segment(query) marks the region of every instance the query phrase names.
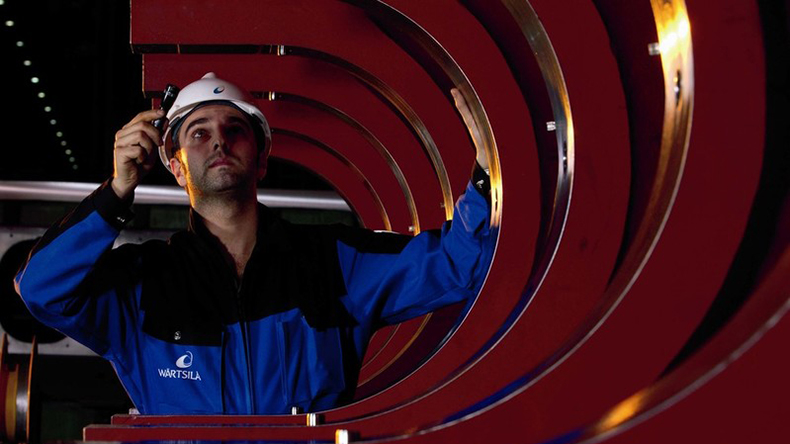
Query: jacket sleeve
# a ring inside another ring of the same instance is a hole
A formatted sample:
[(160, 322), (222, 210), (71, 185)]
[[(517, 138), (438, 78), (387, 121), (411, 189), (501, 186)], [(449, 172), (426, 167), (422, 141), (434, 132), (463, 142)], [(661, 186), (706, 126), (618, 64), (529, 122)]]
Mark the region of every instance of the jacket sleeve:
[(63, 219), (48, 230), (32, 251), (28, 259), (15, 278), (16, 289), (34, 316), (43, 323), (61, 331), (105, 358), (114, 358), (111, 351), (117, 346), (124, 347), (130, 335), (126, 334), (136, 322), (137, 311), (136, 292), (129, 277), (139, 261), (128, 248), (111, 249), (121, 229), (132, 216), (128, 203), (120, 200), (115, 194), (107, 181)]
[(489, 229), (490, 209), (488, 176), (478, 167), (465, 192), (456, 203), (453, 220), (446, 222), (440, 230), (425, 231), (410, 239), (403, 249), (396, 253), (375, 251), (340, 242), (337, 247), (348, 295), (342, 299), (346, 307), (358, 321), (371, 321), (376, 325), (397, 323), (426, 313), (447, 305), (474, 297), (481, 286), (487, 273), (493, 247)]

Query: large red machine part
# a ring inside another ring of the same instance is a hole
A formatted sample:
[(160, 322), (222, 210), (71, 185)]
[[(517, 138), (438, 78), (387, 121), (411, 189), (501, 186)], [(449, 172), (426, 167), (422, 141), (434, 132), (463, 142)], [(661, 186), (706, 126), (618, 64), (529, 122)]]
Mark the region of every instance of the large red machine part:
[(459, 87), (482, 130), (493, 181), (491, 226), (498, 238), (487, 280), (472, 308), (453, 307), (379, 332), (368, 348), (355, 403), (329, 411), (287, 416), (233, 417), (115, 417), (111, 426), (90, 426), (84, 433), (89, 440), (334, 440), (338, 429), (347, 431), (353, 440), (377, 442), (617, 442), (782, 441), (781, 419), (788, 416), (787, 354), (783, 352), (790, 334), (787, 316), (790, 244), (786, 135), (788, 100), (788, 2), (726, 0), (713, 6), (697, 0), (567, 0), (454, 0), (189, 1), (131, 1), (131, 49), (143, 54), (144, 90), (154, 101), (167, 82), (183, 85), (210, 71), (250, 88), (274, 129), (274, 156), (305, 166), (330, 182), (367, 227), (414, 233), (437, 226), (452, 216), (451, 206), (467, 182), (475, 153), (449, 91)]

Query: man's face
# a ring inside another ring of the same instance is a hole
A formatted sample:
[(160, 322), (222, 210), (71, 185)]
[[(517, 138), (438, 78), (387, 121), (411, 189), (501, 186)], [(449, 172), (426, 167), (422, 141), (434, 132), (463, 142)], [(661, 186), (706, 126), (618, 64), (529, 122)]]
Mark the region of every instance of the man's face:
[(254, 188), (257, 181), (265, 175), (266, 163), (265, 155), (258, 152), (254, 132), (246, 116), (240, 111), (232, 107), (223, 105), (209, 105), (194, 111), (181, 126), (178, 133), (180, 153), (171, 160), (171, 168), (176, 179), (182, 187), (187, 187), (191, 196), (217, 194)]

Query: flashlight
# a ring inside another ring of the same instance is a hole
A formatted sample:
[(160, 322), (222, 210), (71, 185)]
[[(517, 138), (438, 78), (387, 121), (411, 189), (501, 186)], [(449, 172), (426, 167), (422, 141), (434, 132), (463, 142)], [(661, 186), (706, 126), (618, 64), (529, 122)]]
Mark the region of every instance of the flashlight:
[[(179, 89), (176, 85), (168, 84), (165, 89), (163, 97), (161, 101), (160, 108), (165, 111), (166, 115), (174, 103), (179, 92)], [(162, 117), (157, 119), (152, 122), (153, 126), (161, 133), (165, 123), (166, 117)]]

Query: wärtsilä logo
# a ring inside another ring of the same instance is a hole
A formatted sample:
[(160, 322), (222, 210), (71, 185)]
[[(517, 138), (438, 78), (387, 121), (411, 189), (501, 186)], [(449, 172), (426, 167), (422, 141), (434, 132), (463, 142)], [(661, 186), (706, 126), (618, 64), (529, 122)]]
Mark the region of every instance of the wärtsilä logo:
[(191, 352), (187, 350), (187, 353), (179, 358), (176, 362), (176, 366), (181, 369), (185, 369), (190, 367), (192, 364), (193, 356)]
[(225, 89), (225, 87), (223, 86), (218, 86), (213, 90), (214, 94), (218, 94), (222, 93)]
[(178, 369), (174, 369), (162, 368), (158, 369), (159, 376), (164, 378), (193, 380), (198, 381), (202, 380), (202, 379), (198, 371), (189, 370), (185, 370), (192, 366), (193, 360), (193, 354), (188, 350), (186, 353), (177, 359), (175, 364)]

